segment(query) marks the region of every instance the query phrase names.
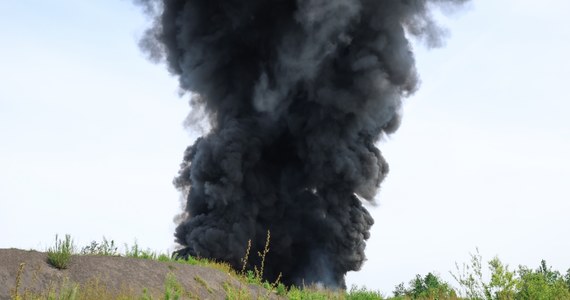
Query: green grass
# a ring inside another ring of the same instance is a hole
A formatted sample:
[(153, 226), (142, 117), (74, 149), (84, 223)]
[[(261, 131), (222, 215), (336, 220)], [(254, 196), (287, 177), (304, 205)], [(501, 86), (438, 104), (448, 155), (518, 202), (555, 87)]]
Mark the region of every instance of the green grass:
[(47, 259), (49, 264), (59, 269), (66, 269), (69, 265), (71, 258), (75, 251), (75, 247), (72, 240), (70, 235), (65, 235), (65, 239), (63, 240), (58, 239), (58, 235), (56, 235), (55, 240), (55, 245), (47, 249)]
[(236, 287), (231, 284), (227, 282), (223, 284), (223, 288), (226, 294), (226, 300), (239, 300), (252, 299), (250, 292), (247, 288), (242, 285), (238, 287)]
[(174, 274), (170, 273), (166, 277), (164, 285), (165, 287), (164, 295), (164, 299), (168, 300), (171, 299), (175, 300), (185, 296), (186, 292), (183, 287), (182, 285), (177, 279)]
[(124, 256), (129, 257), (147, 259), (153, 260), (157, 260), (160, 255), (160, 254), (156, 252), (149, 249), (144, 250), (140, 248), (136, 241), (135, 242), (132, 246), (127, 246), (129, 245), (125, 244), (125, 251)]
[(196, 275), (194, 278), (194, 280), (204, 287), (209, 293), (211, 293), (213, 292), (211, 288), (210, 288), (205, 280), (200, 277), (201, 276)]

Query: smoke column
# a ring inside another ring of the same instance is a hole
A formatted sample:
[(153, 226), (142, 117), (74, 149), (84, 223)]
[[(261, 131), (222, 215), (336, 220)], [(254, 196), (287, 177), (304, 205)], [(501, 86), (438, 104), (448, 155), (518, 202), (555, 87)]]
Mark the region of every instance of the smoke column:
[(402, 99), (417, 90), (418, 81), (413, 54), (407, 36), (422, 39), (429, 45), (436, 46), (443, 32), (433, 21), (429, 10), (436, 4), (446, 5), (461, 4), (463, 0), (217, 0), (140, 0), (156, 20), (140, 43), (154, 58), (165, 57), (169, 70), (178, 77), (181, 89), (191, 93), (193, 109), (203, 109), (211, 124), (211, 130), (186, 149), (175, 186), (183, 192), (186, 200), (185, 211), (175, 233), (176, 241), (184, 247), (177, 254), (206, 257), (228, 262), (239, 271), (250, 239), (252, 244), (247, 268), (260, 265), (258, 254), (264, 247), (267, 231), (271, 232), (270, 250), (265, 259), (264, 278), (273, 281), (280, 272), (286, 285), (319, 284), (334, 288), (345, 288), (345, 273), (359, 269), (365, 260), (364, 250), (373, 221), (362, 202), (372, 202), (381, 182), (388, 172), (388, 165), (375, 144), (385, 134), (393, 133), (400, 124)]

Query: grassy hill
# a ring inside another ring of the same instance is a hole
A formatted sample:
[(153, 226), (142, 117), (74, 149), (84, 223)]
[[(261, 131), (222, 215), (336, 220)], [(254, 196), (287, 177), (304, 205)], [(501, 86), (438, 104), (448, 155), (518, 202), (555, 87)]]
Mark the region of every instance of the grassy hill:
[(113, 241), (94, 242), (78, 251), (70, 237), (66, 236), (62, 241), (56, 237), (55, 245), (44, 252), (32, 250), (27, 251), (18, 249), (0, 249), (0, 299), (59, 299), (63, 300), (88, 299), (318, 299), (382, 299), (381, 294), (363, 289), (354, 289), (349, 292), (341, 291), (331, 291), (309, 287), (301, 288), (292, 287), (288, 288), (278, 282), (263, 282), (258, 270), (242, 270), (237, 272), (226, 264), (203, 259), (192, 258), (188, 260), (174, 259), (167, 255), (140, 249), (136, 244), (119, 253)]
[[(521, 265), (514, 271), (495, 257), (487, 263), (488, 272), (482, 268), (485, 264), (479, 253), (471, 254), (471, 261), (458, 266), (452, 274), (460, 288), (455, 288), (430, 272), (424, 276), (418, 275), (406, 284), (402, 283), (396, 286), (391, 297), (385, 297), (380, 292), (354, 287), (349, 290), (328, 290), (316, 287), (287, 287), (279, 282), (263, 282), (260, 269), (235, 271), (225, 263), (191, 257), (187, 260), (172, 258), (168, 255), (140, 249), (138, 245), (128, 247), (120, 254), (113, 241), (94, 242), (78, 250), (69, 235), (60, 240), (56, 235), (56, 243), (45, 252), (32, 250), (0, 249), (0, 299), (44, 299), (65, 300), (88, 299), (254, 299), (324, 299), (338, 299), (361, 300), (384, 299), (402, 300), (411, 299), (479, 299), (492, 300), (515, 299), (551, 299), (570, 300), (570, 268), (564, 275), (548, 266), (544, 260), (536, 270)], [(269, 250), (262, 253), (262, 261)]]

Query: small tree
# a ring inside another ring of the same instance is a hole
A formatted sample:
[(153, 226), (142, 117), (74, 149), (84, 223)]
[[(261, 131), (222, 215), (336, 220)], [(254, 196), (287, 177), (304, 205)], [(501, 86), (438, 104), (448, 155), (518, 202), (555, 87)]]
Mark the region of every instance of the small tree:
[(486, 295), (488, 299), (514, 299), (516, 291), (517, 280), (515, 277), (515, 273), (509, 270), (508, 265), (505, 265), (496, 257), (489, 261), (489, 267), (491, 271), (491, 279), (486, 289)]

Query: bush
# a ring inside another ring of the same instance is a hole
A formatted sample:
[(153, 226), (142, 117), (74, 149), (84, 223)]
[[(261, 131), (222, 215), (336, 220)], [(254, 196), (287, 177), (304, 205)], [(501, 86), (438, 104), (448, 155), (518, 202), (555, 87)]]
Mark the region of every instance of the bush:
[(377, 291), (367, 290), (365, 287), (359, 288), (355, 286), (352, 286), (350, 290), (346, 295), (346, 300), (380, 300), (384, 299), (383, 295), (379, 292)]
[(65, 235), (65, 240), (59, 240), (56, 234), (55, 241), (55, 246), (48, 249), (47, 254), (47, 259), (48, 263), (55, 267), (59, 269), (66, 269), (70, 263), (71, 257), (75, 250), (74, 247), (73, 242), (70, 235)]
[(408, 288), (405, 287), (404, 283), (397, 285), (394, 291), (394, 296), (398, 299), (456, 299), (457, 297), (456, 292), (450, 287), (448, 283), (444, 282), (436, 275), (429, 273), (423, 277), (418, 274), (414, 279), (409, 282)]
[(129, 257), (147, 259), (154, 260), (158, 260), (159, 256), (159, 254), (149, 249), (144, 250), (140, 248), (137, 242), (135, 241), (133, 246), (129, 247), (126, 243), (125, 246), (125, 256)]
[(518, 282), (518, 278), (515, 278), (515, 273), (509, 270), (508, 265), (505, 265), (496, 257), (489, 261), (489, 267), (491, 271), (491, 279), (488, 284), (484, 284), (485, 288), (485, 292), (488, 299), (513, 299), (516, 292), (516, 286)]
[(103, 242), (99, 243), (93, 240), (90, 245), (86, 246), (81, 249), (80, 254), (85, 255), (94, 255), (111, 256), (115, 256), (119, 255), (118, 249), (113, 240), (109, 241), (103, 236)]
[(570, 269), (564, 277), (559, 271), (554, 271), (542, 260), (540, 266), (535, 270), (529, 268), (521, 265), (517, 271), (510, 271), (508, 265), (504, 265), (497, 257), (488, 262), (491, 273), (491, 277), (489, 282), (483, 281), (481, 266), (481, 257), (477, 251), (477, 255), (471, 255), (471, 265), (463, 264), (462, 272), (457, 266), (458, 274), (452, 274), (464, 291), (467, 299), (484, 300), (499, 300), (508, 299), (527, 300), (566, 299), (570, 299)]
[(557, 271), (553, 271), (550, 266), (548, 268), (546, 263), (543, 259), (539, 268), (535, 270), (531, 270), (526, 267), (521, 266), (518, 271), (520, 278), (517, 287), (516, 299), (535, 299), (539, 300), (544, 299), (570, 299), (570, 291), (565, 278)]

